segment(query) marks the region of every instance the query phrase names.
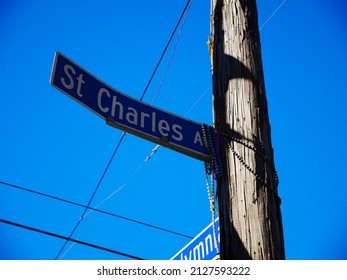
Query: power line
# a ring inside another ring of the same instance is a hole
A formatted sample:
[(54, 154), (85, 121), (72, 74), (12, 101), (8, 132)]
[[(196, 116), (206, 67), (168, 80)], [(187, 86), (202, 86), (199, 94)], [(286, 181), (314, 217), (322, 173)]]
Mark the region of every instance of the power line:
[(177, 47), (182, 31), (185, 24), (185, 22), (189, 12), (189, 5), (187, 8), (187, 12), (186, 12), (182, 22), (182, 25), (178, 33), (176, 40), (174, 44), (173, 49), (167, 63), (167, 65), (164, 71), (164, 73), (154, 96), (152, 100), (151, 104), (153, 104), (158, 95), (163, 83), (166, 76), (171, 63)]
[[(122, 142), (126, 134), (124, 131), (116, 147), (104, 171), (92, 195), (86, 207), (85, 208), (83, 213), (80, 218), (71, 232), (69, 236), (69, 238), (71, 238), (77, 229), (84, 217), (92, 201), (96, 194), (96, 193), (100, 186), (102, 181), (103, 181), (104, 177), (106, 174), (110, 165)], [(62, 251), (63, 251), (67, 244), (69, 240), (67, 239), (63, 246), (62, 246), (55, 259), (58, 259)]]
[(260, 32), (265, 26), (272, 18), (279, 10), (284, 4), (287, 0), (284, 0), (278, 7), (271, 15), (263, 24), (259, 29)]
[(54, 196), (33, 190), (20, 186), (1, 181), (0, 180), (0, 184), (24, 191), (55, 200), (66, 203), (76, 206), (81, 207), (107, 215), (117, 218), (142, 225), (148, 227), (180, 236), (187, 238), (192, 239), (193, 237), (173, 231), (168, 229), (153, 225), (133, 219), (119, 215), (106, 211), (98, 209), (95, 207), (93, 208), (79, 203), (64, 199)]
[[(182, 19), (185, 13), (191, 2), (191, 0), (188, 0), (184, 8), (174, 29), (158, 62), (144, 90), (140, 99), (140, 101), (142, 101), (154, 77), (169, 46), (176, 31), (179, 26)], [(111, 157), (105, 170), (94, 192), (91, 197), (87, 206), (89, 207), (107, 171), (123, 139), (126, 134), (124, 131), (112, 156)], [(74, 228), (71, 232), (69, 236), (72, 237), (72, 236), (77, 229), (84, 217), (88, 208), (85, 208), (84, 212), (79, 220), (76, 224)], [(60, 255), (62, 251), (63, 251), (67, 244), (68, 240), (67, 240), (62, 247), (58, 253), (56, 257), (56, 260)]]
[(148, 82), (140, 99), (142, 101), (153, 79), (158, 69), (165, 54), (173, 38), (176, 31), (180, 24), (183, 17), (191, 2), (191, 0), (188, 0), (184, 8), (170, 37), (158, 62)]
[(36, 232), (54, 237), (66, 240), (66, 241), (70, 241), (83, 245), (91, 247), (96, 249), (105, 251), (123, 256), (134, 259), (139, 260), (145, 260), (142, 258), (140, 258), (136, 256), (125, 253), (111, 249), (97, 245), (90, 243), (70, 238), (72, 237), (67, 237), (50, 232), (46, 231), (36, 228), (17, 223), (10, 221), (2, 219), (0, 219), (0, 222), (3, 223), (14, 226), (22, 228), (28, 230)]
[(197, 105), (209, 91), (211, 89), (212, 85), (210, 85), (196, 100), (193, 104), (187, 111), (184, 116), (187, 117), (190, 113)]

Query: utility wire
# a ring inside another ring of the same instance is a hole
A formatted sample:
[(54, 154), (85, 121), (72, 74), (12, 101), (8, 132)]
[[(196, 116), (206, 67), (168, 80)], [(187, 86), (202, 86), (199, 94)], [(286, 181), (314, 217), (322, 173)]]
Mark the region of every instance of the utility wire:
[(209, 91), (211, 89), (212, 85), (210, 85), (196, 100), (193, 104), (186, 112), (184, 116), (187, 117), (190, 113), (197, 105)]
[(187, 238), (192, 239), (193, 237), (183, 234), (167, 229), (157, 226), (153, 225), (133, 219), (129, 218), (119, 215), (106, 211), (98, 209), (95, 206), (94, 208), (75, 202), (64, 199), (54, 196), (33, 190), (20, 186), (1, 181), (0, 180), (0, 184), (5, 185), (12, 188), (18, 189), (24, 191), (41, 196), (52, 199), (72, 205), (80, 207), (90, 209), (88, 210), (94, 211), (107, 215), (124, 220), (135, 223), (152, 228), (173, 234), (181, 236)]
[(287, 0), (284, 0), (279, 6), (272, 14), (263, 24), (259, 29), (260, 32), (272, 18), (279, 10), (284, 4)]
[(171, 35), (157, 64), (150, 78), (148, 83), (145, 88), (143, 93), (140, 99), (140, 101), (142, 101), (153, 79), (156, 73), (167, 50), (173, 38), (176, 31), (180, 24), (183, 17), (191, 2), (191, 0), (188, 0), (175, 27)]
[(187, 7), (187, 12), (186, 12), (182, 22), (181, 28), (179, 29), (177, 37), (174, 44), (173, 49), (169, 58), (168, 61), (167, 65), (164, 71), (164, 73), (154, 96), (152, 100), (151, 104), (153, 104), (158, 95), (163, 83), (166, 76), (171, 63), (177, 47), (182, 31), (185, 24), (186, 19), (188, 15), (190, 6)]
[(68, 237), (60, 235), (50, 232), (42, 230), (37, 228), (31, 227), (21, 224), (10, 221), (4, 219), (0, 219), (0, 222), (3, 223), (21, 228), (32, 231), (51, 236), (58, 238), (63, 239), (67, 241), (71, 241), (79, 244), (91, 247), (96, 249), (105, 251), (123, 256), (134, 259), (139, 260), (145, 260), (142, 258), (140, 258), (136, 256), (128, 254), (118, 251), (104, 247), (90, 243), (74, 239), (70, 237)]
[[(71, 232), (69, 236), (69, 238), (71, 238), (77, 229), (84, 217), (86, 213), (89, 208), (92, 201), (96, 194), (96, 193), (100, 186), (107, 172), (110, 165), (122, 142), (126, 134), (124, 131), (116, 147), (104, 171), (87, 205), (85, 208), (83, 213), (80, 218)], [(65, 243), (63, 245), (57, 255), (55, 259), (58, 259), (61, 253), (64, 249), (69, 241), (69, 239), (66, 239)]]

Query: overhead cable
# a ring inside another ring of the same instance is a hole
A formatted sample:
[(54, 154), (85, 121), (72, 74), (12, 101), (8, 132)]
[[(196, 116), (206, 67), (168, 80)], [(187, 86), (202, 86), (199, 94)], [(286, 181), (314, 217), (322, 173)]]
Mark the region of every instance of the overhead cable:
[(73, 239), (70, 237), (63, 236), (58, 234), (46, 231), (36, 228), (17, 223), (3, 219), (0, 219), (0, 222), (3, 223), (14, 226), (18, 227), (43, 234), (73, 242), (83, 245), (87, 246), (100, 250), (106, 251), (111, 253), (116, 254), (129, 258), (139, 260), (145, 260), (142, 258), (140, 258), (136, 256), (125, 253), (111, 249), (97, 245), (75, 239)]
[[(96, 193), (100, 186), (107, 172), (109, 167), (120, 146), (120, 145), (126, 134), (124, 131), (107, 165), (95, 189), (86, 207), (85, 208), (83, 213), (80, 218), (71, 232), (69, 236), (69, 238), (71, 238), (77, 229), (84, 217), (87, 211), (90, 207), (90, 205), (92, 201), (96, 194)], [(62, 246), (55, 259), (58, 259), (60, 255), (66, 246), (69, 240), (70, 239), (67, 239), (63, 246)]]
[(180, 236), (190, 239), (194, 238), (193, 237), (174, 231), (147, 223), (116, 214), (106, 211), (98, 209), (95, 207), (93, 208), (79, 203), (64, 199), (54, 196), (40, 192), (20, 186), (1, 181), (0, 180), (0, 184), (17, 189), (31, 193), (51, 199), (70, 204), (76, 206), (89, 209), (89, 210), (121, 219), (131, 222), (135, 223), (158, 230), (166, 232)]
[(191, 3), (191, 0), (188, 0), (181, 14), (173, 31), (168, 41), (160, 58), (144, 90), (140, 99), (140, 101), (142, 101), (158, 69), (160, 65), (173, 38), (181, 22), (184, 15), (189, 7)]
[(160, 79), (159, 85), (152, 100), (151, 104), (153, 104), (158, 95), (163, 83), (166, 76), (171, 63), (174, 55), (180, 38), (185, 22), (188, 15), (189, 10), (189, 6), (188, 4), (187, 11), (186, 13), (184, 10), (185, 15), (182, 22), (182, 25), (178, 33), (176, 40), (174, 44), (173, 49), (169, 58), (161, 80)]
[(272, 18), (279, 10), (284, 4), (287, 0), (284, 0), (278, 7), (271, 15), (263, 24), (259, 29), (260, 32)]

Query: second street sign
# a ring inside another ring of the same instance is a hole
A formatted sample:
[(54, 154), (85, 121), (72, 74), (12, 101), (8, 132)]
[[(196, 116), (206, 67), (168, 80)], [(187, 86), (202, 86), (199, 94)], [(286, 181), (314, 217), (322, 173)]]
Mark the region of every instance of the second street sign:
[(220, 238), (219, 217), (214, 222), (214, 228), (212, 222), (203, 230), (192, 240), (171, 258), (171, 260), (212, 260), (217, 259), (218, 252), (220, 251)]
[(59, 52), (56, 52), (50, 82), (52, 86), (61, 91), (105, 120), (110, 125), (143, 138), (200, 160), (208, 162), (210, 160), (208, 152), (203, 143), (203, 138), (202, 129), (200, 124), (167, 112), (130, 97), (114, 89), (91, 74)]

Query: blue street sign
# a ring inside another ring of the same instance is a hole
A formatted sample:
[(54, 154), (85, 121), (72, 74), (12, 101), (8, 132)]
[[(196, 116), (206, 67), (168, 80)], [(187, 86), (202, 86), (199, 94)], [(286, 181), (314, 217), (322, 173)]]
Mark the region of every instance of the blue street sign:
[(219, 251), (220, 245), (220, 238), (219, 219), (217, 218), (214, 223), (214, 228), (212, 222), (191, 241), (170, 259), (172, 260), (211, 260), (216, 259)]
[(167, 112), (130, 97), (114, 89), (91, 74), (59, 52), (56, 52), (50, 82), (52, 86), (61, 91), (102, 118), (110, 125), (148, 140), (172, 149), (200, 160), (208, 162), (210, 159), (208, 152), (203, 143), (203, 138), (202, 129), (200, 124)]

